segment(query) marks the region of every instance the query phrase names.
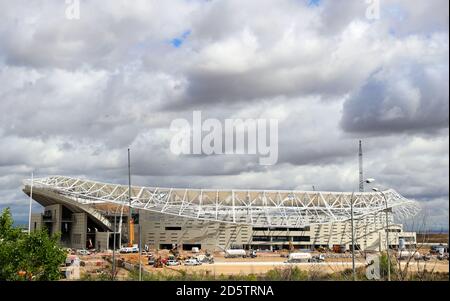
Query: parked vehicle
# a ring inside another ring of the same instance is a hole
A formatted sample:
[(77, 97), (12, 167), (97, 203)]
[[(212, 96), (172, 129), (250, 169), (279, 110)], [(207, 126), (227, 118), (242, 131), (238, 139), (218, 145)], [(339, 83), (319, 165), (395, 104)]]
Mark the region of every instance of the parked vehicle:
[(441, 244), (439, 245), (434, 245), (431, 247), (431, 251), (429, 251), (433, 254), (443, 254), (447, 252), (448, 250), (449, 249), (445, 246)]
[(246, 258), (247, 256), (247, 254), (245, 250), (241, 249), (229, 249), (225, 251), (225, 258), (237, 258), (241, 257), (242, 258)]
[(77, 254), (79, 255), (86, 256), (91, 254), (91, 252), (88, 252), (90, 251), (83, 249), (79, 249), (81, 250), (77, 250)]
[(185, 260), (184, 263), (185, 266), (197, 266), (202, 264), (201, 262), (194, 258), (192, 258)]
[(206, 263), (210, 264), (214, 263), (214, 258), (213, 256), (209, 254), (203, 255), (202, 254), (195, 257), (195, 259), (201, 263)]
[(290, 253), (287, 261), (288, 263), (303, 262), (310, 262), (312, 259), (312, 257), (310, 253)]
[(422, 255), (424, 256), (422, 257), (424, 261), (430, 261), (432, 259), (432, 255), (430, 254), (424, 254), (426, 255)]
[(154, 257), (155, 256), (149, 255), (148, 258), (148, 265), (153, 266), (155, 265), (156, 261)]
[(318, 254), (320, 255), (313, 256), (311, 261), (316, 262), (321, 262), (325, 261), (325, 254)]
[(166, 263), (167, 266), (176, 266), (180, 265), (180, 262), (175, 260), (167, 260)]
[(122, 253), (132, 253), (132, 248), (130, 247), (123, 247), (119, 249), (119, 252)]
[(397, 259), (401, 260), (413, 258), (417, 260), (423, 257), (416, 251), (412, 251), (402, 250), (397, 253)]
[(119, 252), (122, 253), (137, 253), (139, 252), (139, 248), (136, 246), (132, 246), (134, 247), (124, 247), (120, 248)]

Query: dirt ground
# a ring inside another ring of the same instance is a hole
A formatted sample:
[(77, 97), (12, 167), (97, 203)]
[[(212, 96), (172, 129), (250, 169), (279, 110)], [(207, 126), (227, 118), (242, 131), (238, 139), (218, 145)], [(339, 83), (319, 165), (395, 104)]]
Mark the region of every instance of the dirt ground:
[[(318, 271), (326, 273), (332, 273), (341, 271), (352, 268), (352, 262), (338, 262), (308, 263), (285, 264), (281, 261), (277, 262), (267, 262), (261, 261), (259, 262), (217, 262), (213, 264), (204, 264), (200, 266), (181, 266), (158, 268), (154, 268), (147, 265), (144, 266), (146, 270), (153, 272), (159, 272), (170, 273), (184, 270), (188, 272), (205, 272), (206, 274), (217, 275), (237, 275), (260, 274), (264, 274), (275, 268), (281, 268), (291, 266), (298, 266), (301, 270), (312, 271)], [(409, 266), (409, 270), (414, 271), (420, 270), (421, 271), (425, 268), (430, 271), (433, 270), (436, 272), (449, 272), (449, 267), (448, 262), (435, 261), (437, 262), (412, 262)], [(364, 262), (360, 261), (356, 263), (357, 267), (363, 266)], [(401, 263), (403, 269), (405, 267), (405, 263)]]
[[(289, 267), (281, 262), (277, 263), (269, 262), (258, 262), (246, 264), (242, 262), (231, 262), (225, 265), (220, 263), (206, 264), (199, 266), (186, 266), (166, 267), (158, 269), (146, 266), (146, 270), (155, 272), (160, 271), (169, 273), (184, 270), (190, 273), (193, 272), (204, 272), (211, 275), (237, 275), (260, 274), (264, 274), (275, 268)], [(335, 272), (351, 268), (351, 263), (325, 264), (313, 264), (306, 263), (302, 264), (294, 264), (304, 270), (312, 271), (310, 270), (322, 271), (329, 273)]]
[(437, 233), (425, 234), (417, 233), (416, 237), (417, 241), (419, 244), (424, 243), (440, 243), (447, 244), (449, 240), (449, 235), (448, 233), (438, 234)]
[[(266, 253), (258, 254), (258, 258), (224, 258), (222, 254), (218, 253), (214, 255), (215, 264), (203, 264), (199, 266), (180, 266), (157, 268), (152, 267), (147, 264), (147, 256), (141, 255), (142, 265), (148, 272), (178, 273), (183, 270), (189, 273), (194, 272), (203, 273), (216, 276), (223, 275), (236, 275), (263, 274), (275, 268), (281, 268), (291, 266), (296, 266), (303, 270), (330, 273), (338, 272), (352, 267), (351, 258), (349, 254), (343, 255), (343, 258), (326, 258), (326, 262), (316, 263), (304, 263), (286, 264), (286, 258), (276, 253)], [(441, 272), (449, 272), (449, 261), (440, 261), (434, 258), (430, 261), (416, 261), (412, 260), (409, 265), (409, 270), (414, 271), (426, 269), (430, 271)], [(139, 254), (118, 254), (117, 257), (131, 263), (138, 264)], [(355, 259), (357, 267), (366, 265), (363, 257), (359, 257)], [(160, 251), (158, 255), (163, 257), (168, 256), (168, 252)], [(404, 268), (406, 262), (401, 262), (402, 268)], [(182, 254), (187, 257), (195, 254)], [(92, 257), (88, 260), (93, 260)]]

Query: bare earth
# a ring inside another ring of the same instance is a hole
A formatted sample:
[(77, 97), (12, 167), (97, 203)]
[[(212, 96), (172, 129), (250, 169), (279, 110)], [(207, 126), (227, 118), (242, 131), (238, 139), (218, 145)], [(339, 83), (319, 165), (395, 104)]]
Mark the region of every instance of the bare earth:
[[(352, 264), (351, 259), (329, 259), (325, 262), (319, 263), (285, 263), (286, 259), (279, 257), (260, 257), (253, 259), (232, 259), (216, 258), (215, 264), (204, 264), (200, 266), (181, 266), (158, 268), (154, 268), (147, 265), (144, 265), (148, 271), (158, 272), (165, 272), (170, 273), (184, 270), (188, 272), (204, 272), (213, 275), (236, 275), (263, 274), (275, 268), (280, 268), (292, 266), (296, 266), (303, 270), (312, 271), (318, 271), (326, 273), (332, 273), (341, 271), (352, 268)], [(448, 261), (443, 261), (434, 260), (427, 262), (420, 262), (412, 261), (409, 265), (409, 270), (414, 271), (426, 269), (430, 271), (433, 270), (436, 272), (449, 272), (449, 265)], [(356, 263), (357, 268), (365, 265), (364, 260), (358, 259)], [(401, 264), (404, 269), (406, 262)]]
[[(352, 268), (351, 258), (348, 256), (345, 258), (327, 258), (325, 262), (317, 263), (286, 263), (286, 258), (282, 257), (278, 254), (269, 253), (267, 254), (258, 254), (257, 258), (238, 258), (226, 259), (221, 255), (215, 254), (215, 264), (203, 264), (200, 266), (184, 266), (184, 265), (172, 267), (155, 268), (147, 265), (147, 260), (145, 256), (142, 256), (142, 265), (148, 272), (178, 273), (183, 270), (189, 272), (203, 272), (208, 274), (217, 276), (224, 275), (237, 275), (260, 274), (264, 274), (273, 269), (292, 266), (296, 266), (303, 270), (320, 272), (325, 273), (332, 273), (341, 271)], [(440, 261), (434, 258), (430, 261), (416, 261), (412, 260), (409, 265), (409, 270), (414, 271), (427, 269), (428, 271), (443, 272), (449, 272), (449, 261)], [(117, 257), (133, 263), (138, 264), (138, 254), (121, 254)], [(365, 262), (363, 258), (359, 257), (356, 261), (356, 267), (364, 266)], [(402, 268), (405, 267), (406, 262), (401, 262)]]

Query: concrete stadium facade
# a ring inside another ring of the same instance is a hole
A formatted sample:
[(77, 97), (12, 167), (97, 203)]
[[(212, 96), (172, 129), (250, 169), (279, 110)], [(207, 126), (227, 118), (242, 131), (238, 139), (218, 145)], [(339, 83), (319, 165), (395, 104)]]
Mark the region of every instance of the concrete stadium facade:
[[(141, 207), (137, 201), (145, 189), (133, 186), (132, 203), (128, 200), (126, 186), (62, 177), (51, 177), (34, 181), (32, 198), (44, 207), (44, 213), (32, 214), (31, 229), (39, 229), (45, 226), (50, 233), (61, 233), (61, 245), (77, 249), (92, 248), (102, 250), (111, 249), (114, 243), (113, 238), (116, 231), (116, 247), (128, 241), (128, 212), (133, 207), (139, 226), (135, 228), (135, 238), (139, 237), (139, 228), (142, 236), (142, 243), (154, 249), (172, 248), (173, 244), (187, 250), (197, 246), (203, 250), (214, 251), (233, 248), (258, 249), (262, 250), (332, 248), (336, 246), (351, 249), (351, 222), (343, 215), (348, 213), (348, 208), (342, 205), (336, 205), (337, 200), (344, 199), (349, 194), (324, 195), (312, 191), (307, 202), (315, 207), (299, 207), (302, 211), (309, 210), (310, 215), (302, 214), (302, 220), (308, 217), (310, 222), (299, 223), (289, 216), (283, 217), (276, 213), (267, 214), (267, 209), (256, 208), (267, 215), (262, 219), (255, 215), (253, 224), (248, 222), (248, 214), (244, 214), (241, 207), (226, 209), (233, 213), (222, 221), (211, 218), (201, 218), (200, 209), (192, 216), (176, 215), (172, 212), (180, 212), (187, 206), (182, 203), (174, 209), (175, 200), (172, 204), (167, 196), (161, 206)], [(389, 247), (397, 248), (401, 240), (408, 245), (416, 245), (416, 233), (403, 231), (403, 225), (394, 223), (393, 215), (389, 214), (389, 227), (386, 228), (385, 212), (381, 209), (377, 193), (360, 193), (359, 198), (368, 202), (360, 201), (354, 221), (355, 233), (355, 248), (377, 251), (386, 249), (385, 230), (390, 232)], [(386, 197), (386, 204), (392, 212), (400, 208), (400, 212), (411, 211), (411, 203), (391, 193), (392, 200)], [(286, 205), (285, 211), (296, 214), (290, 200), (288, 205), (284, 203), (270, 204), (272, 206)], [(30, 196), (31, 183), (25, 180), (23, 191)], [(202, 197), (195, 202), (197, 207), (206, 204), (206, 198)], [(292, 192), (284, 198), (288, 199), (293, 195), (299, 195), (300, 192)], [(228, 198), (224, 199), (231, 204), (236, 205), (236, 201)], [(167, 204), (171, 204), (172, 211), (166, 213)], [(324, 201), (329, 201), (322, 204), (318, 201), (320, 196)], [(265, 191), (264, 195), (269, 195), (274, 192)], [(334, 203), (330, 202), (331, 197), (336, 197)], [(195, 201), (191, 200), (188, 204), (193, 205)], [(121, 196), (121, 200), (111, 196)], [(281, 197), (284, 192), (277, 192)], [(219, 218), (222, 213), (216, 213)], [(323, 216), (328, 217), (328, 222)]]

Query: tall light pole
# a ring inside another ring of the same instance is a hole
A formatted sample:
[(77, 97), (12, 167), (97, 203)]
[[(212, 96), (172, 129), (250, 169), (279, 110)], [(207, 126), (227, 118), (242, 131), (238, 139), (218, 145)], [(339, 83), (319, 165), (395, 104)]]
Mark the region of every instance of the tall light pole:
[(354, 225), (353, 206), (353, 202), (354, 192), (352, 192), (351, 199), (350, 198), (351, 212), (351, 231), (352, 249), (352, 265), (353, 277), (353, 281), (357, 281), (356, 276), (355, 257), (355, 244), (354, 229)]
[(31, 234), (31, 223), (32, 205), (33, 189), (34, 175), (32, 171), (31, 176), (30, 194), (29, 203), (29, 218), (28, 225), (28, 234)]
[(385, 201), (385, 208), (386, 228), (386, 250), (387, 254), (388, 270), (387, 272), (388, 276), (388, 281), (391, 281), (391, 265), (389, 247), (389, 218), (388, 211), (389, 213), (388, 202), (386, 196), (383, 192), (376, 188), (371, 189), (376, 192), (379, 192), (383, 197)]
[(115, 251), (116, 253), (116, 243), (117, 225), (117, 215), (118, 209), (117, 207), (114, 216), (114, 223), (113, 242), (113, 251), (112, 262), (113, 260), (112, 267), (112, 278), (113, 282), (115, 280), (116, 270)]
[(128, 148), (128, 192), (129, 208), (128, 213), (129, 211), (128, 218), (128, 237), (129, 243), (127, 244), (131, 247), (133, 243), (132, 239), (134, 232), (132, 235), (132, 231), (134, 231), (134, 226), (132, 230), (131, 228), (132, 220), (132, 216), (131, 197), (131, 173), (130, 154), (130, 148)]
[(141, 259), (142, 253), (142, 236), (141, 231), (142, 229), (140, 224), (140, 222), (138, 226), (139, 232), (139, 281), (142, 281), (142, 263)]
[[(389, 248), (389, 218), (388, 211), (389, 213), (388, 201), (386, 196), (382, 191), (377, 188), (372, 188), (373, 191), (378, 192), (381, 194), (384, 200), (385, 204), (385, 209), (386, 229), (386, 246), (387, 260), (388, 266), (387, 271), (388, 277), (388, 281), (391, 281), (391, 262)], [(366, 183), (371, 183), (375, 182), (375, 179), (371, 178), (370, 178), (366, 180)]]

